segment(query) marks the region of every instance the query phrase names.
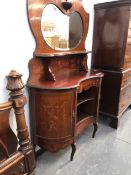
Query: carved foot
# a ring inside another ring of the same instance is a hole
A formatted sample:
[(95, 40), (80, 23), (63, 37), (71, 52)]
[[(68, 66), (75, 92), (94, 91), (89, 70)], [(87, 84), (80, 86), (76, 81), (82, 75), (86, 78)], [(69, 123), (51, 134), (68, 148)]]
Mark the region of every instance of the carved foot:
[(119, 122), (118, 118), (112, 118), (112, 120), (110, 124), (111, 127), (115, 129), (117, 129), (119, 124)]
[(71, 144), (72, 150), (71, 155), (71, 159), (70, 160), (72, 161), (75, 153), (76, 151), (76, 146), (73, 142), (73, 144)]
[(94, 132), (93, 130), (92, 138), (94, 138), (97, 130), (98, 128), (98, 124), (97, 123), (93, 123), (94, 127)]

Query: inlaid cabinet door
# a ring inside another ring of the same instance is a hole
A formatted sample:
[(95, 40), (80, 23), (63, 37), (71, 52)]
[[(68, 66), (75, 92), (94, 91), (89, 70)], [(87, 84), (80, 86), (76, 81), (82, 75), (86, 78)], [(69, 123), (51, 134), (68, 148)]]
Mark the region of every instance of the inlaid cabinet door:
[(35, 108), (36, 122), (36, 133), (38, 137), (42, 137), (44, 139), (62, 139), (72, 137), (73, 133), (74, 117), (73, 119), (74, 111), (74, 99), (75, 95), (74, 91), (70, 90), (64, 91), (48, 91), (44, 90), (42, 91), (36, 91), (35, 96), (35, 104), (36, 110)]

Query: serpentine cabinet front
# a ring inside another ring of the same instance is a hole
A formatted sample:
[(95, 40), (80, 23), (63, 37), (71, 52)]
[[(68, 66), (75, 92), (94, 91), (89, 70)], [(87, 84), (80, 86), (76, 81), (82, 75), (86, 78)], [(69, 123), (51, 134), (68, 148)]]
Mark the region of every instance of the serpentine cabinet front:
[(85, 48), (85, 42), (88, 30), (89, 22), (89, 14), (84, 9), (82, 2), (79, 0), (72, 1), (72, 3), (68, 1), (54, 0), (28, 0), (28, 15), (31, 29), (36, 41), (36, 48), (34, 52), (33, 57), (29, 62), (29, 78), (27, 84), (29, 90), (30, 108), (31, 136), (34, 147), (37, 145), (44, 149), (54, 152), (66, 147), (66, 146), (70, 145), (72, 146), (71, 159), (72, 161), (76, 149), (75, 142), (76, 136), (80, 134), (87, 127), (92, 124), (94, 125), (93, 138), (97, 130), (97, 125), (99, 105), (100, 91), (102, 74), (94, 70), (88, 70), (87, 62), (88, 54)]
[(34, 88), (30, 88), (30, 96), (31, 110), (32, 136), (32, 140), (34, 145), (38, 145), (41, 147), (50, 151), (56, 151), (67, 146), (68, 145), (73, 143), (74, 141), (74, 136), (75, 116), (74, 118), (75, 112), (76, 91), (76, 89), (58, 90), (45, 90)]

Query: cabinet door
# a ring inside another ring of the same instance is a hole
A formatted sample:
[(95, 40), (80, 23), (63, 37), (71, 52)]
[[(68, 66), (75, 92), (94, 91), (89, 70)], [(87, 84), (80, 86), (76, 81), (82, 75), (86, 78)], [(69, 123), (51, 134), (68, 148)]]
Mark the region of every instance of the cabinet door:
[(105, 8), (102, 4), (98, 9), (96, 4), (95, 13), (94, 31), (93, 44), (93, 52), (92, 65), (93, 67), (106, 68), (114, 69), (115, 70), (123, 68), (124, 64), (124, 59), (126, 42), (127, 38), (128, 29), (130, 12), (129, 11), (129, 6), (113, 6), (109, 8), (107, 4)]
[(45, 147), (51, 151), (53, 151), (53, 146), (48, 146), (51, 144), (56, 144), (57, 141), (58, 146), (60, 142), (65, 142), (69, 140), (73, 140), (74, 130), (74, 124), (75, 120), (73, 116), (74, 116), (74, 112), (75, 94), (76, 92), (72, 90), (60, 91), (62, 90), (51, 90), (53, 91), (45, 90), (36, 90), (35, 93), (35, 107), (34, 105), (35, 110), (36, 130), (36, 134), (38, 141), (39, 146), (41, 146)]

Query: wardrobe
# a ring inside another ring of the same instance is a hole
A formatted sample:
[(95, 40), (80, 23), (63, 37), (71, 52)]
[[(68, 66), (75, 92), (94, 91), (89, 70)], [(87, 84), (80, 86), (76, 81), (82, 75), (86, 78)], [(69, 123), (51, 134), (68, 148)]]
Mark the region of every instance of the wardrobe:
[(111, 118), (111, 122), (110, 124), (113, 128), (117, 128), (119, 123), (119, 119), (131, 103), (131, 0), (121, 0), (120, 1), (116, 1), (98, 4), (94, 6), (95, 13), (94, 20), (94, 29), (92, 55), (92, 68), (96, 68), (104, 73), (104, 75), (101, 92), (100, 113), (106, 117), (106, 116)]

